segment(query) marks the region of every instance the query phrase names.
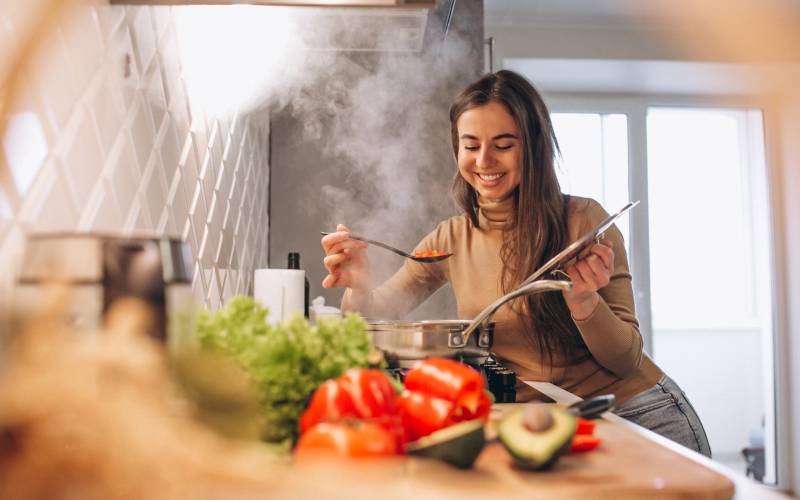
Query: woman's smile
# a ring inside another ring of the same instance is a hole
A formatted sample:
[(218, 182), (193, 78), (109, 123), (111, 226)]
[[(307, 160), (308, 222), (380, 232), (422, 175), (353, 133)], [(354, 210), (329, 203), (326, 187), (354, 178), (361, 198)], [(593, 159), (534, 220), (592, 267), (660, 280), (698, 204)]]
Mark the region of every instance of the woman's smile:
[(475, 173), (481, 182), (485, 187), (493, 187), (499, 184), (502, 177), (505, 176), (505, 173), (499, 173), (487, 174)]

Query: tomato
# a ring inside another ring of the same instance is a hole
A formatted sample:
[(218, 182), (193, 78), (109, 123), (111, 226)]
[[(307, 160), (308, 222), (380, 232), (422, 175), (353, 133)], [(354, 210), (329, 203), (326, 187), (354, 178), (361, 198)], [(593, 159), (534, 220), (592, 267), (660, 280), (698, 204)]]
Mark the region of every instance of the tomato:
[(302, 434), (295, 448), (295, 456), (299, 459), (321, 456), (371, 457), (396, 455), (397, 450), (395, 436), (381, 425), (376, 423), (356, 420), (347, 420), (336, 422), (325, 422), (315, 425)]
[(576, 434), (573, 438), (570, 449), (571, 452), (584, 452), (589, 451), (597, 447), (601, 444), (602, 440), (596, 436), (588, 435)]

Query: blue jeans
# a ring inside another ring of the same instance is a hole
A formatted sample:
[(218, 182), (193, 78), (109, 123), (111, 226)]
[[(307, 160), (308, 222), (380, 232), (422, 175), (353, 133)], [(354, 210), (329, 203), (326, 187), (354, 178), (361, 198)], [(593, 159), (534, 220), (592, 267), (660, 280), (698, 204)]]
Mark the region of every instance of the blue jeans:
[(613, 411), (617, 415), (704, 455), (711, 458), (711, 449), (704, 428), (696, 412), (679, 386), (668, 375), (664, 375), (655, 386), (638, 394)]

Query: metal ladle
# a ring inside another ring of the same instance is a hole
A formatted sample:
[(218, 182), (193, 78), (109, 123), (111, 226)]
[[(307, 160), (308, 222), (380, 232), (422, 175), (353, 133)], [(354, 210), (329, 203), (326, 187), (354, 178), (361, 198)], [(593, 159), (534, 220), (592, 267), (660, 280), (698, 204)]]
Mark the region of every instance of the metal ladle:
[[(401, 256), (418, 262), (429, 263), (438, 262), (448, 258), (453, 255), (452, 253), (423, 257), (408, 253), (384, 243), (351, 234), (348, 235), (350, 239), (361, 241), (383, 248)], [(327, 232), (320, 232), (321, 235), (325, 236), (332, 233)]]

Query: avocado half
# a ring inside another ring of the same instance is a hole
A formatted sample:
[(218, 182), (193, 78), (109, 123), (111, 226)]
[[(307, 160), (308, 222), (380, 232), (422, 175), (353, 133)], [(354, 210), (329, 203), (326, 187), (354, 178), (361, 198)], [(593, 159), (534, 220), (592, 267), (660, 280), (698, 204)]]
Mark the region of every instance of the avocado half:
[(480, 419), (460, 423), (444, 428), (407, 445), (406, 450), (409, 455), (431, 458), (441, 460), (462, 469), (471, 468), (485, 444), (484, 424)]
[(565, 411), (557, 407), (549, 407), (553, 420), (552, 424), (548, 429), (537, 432), (530, 431), (523, 423), (523, 408), (512, 411), (502, 418), (498, 425), (498, 434), (500, 441), (513, 458), (516, 464), (522, 468), (536, 470), (543, 470), (552, 466), (560, 455), (568, 449), (577, 428), (577, 418)]

